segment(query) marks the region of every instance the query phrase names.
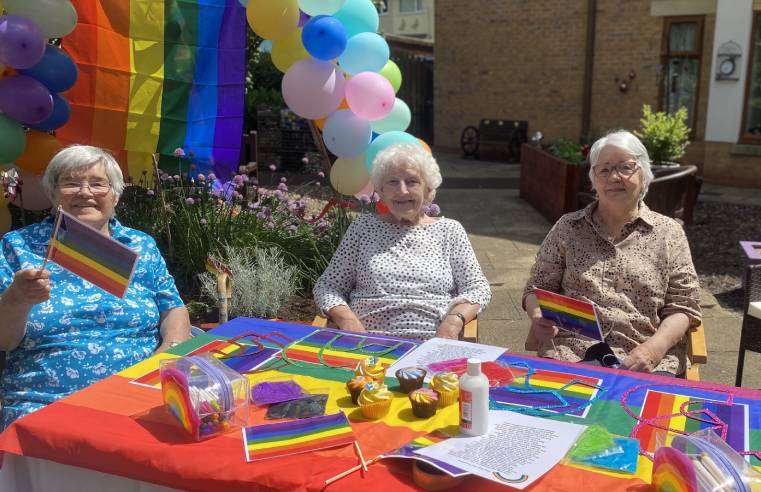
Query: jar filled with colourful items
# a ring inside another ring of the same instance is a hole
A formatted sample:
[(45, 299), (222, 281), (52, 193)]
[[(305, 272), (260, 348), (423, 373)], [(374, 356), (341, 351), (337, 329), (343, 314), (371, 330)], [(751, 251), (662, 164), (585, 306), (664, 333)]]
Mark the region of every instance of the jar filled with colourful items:
[(221, 363), (209, 353), (161, 361), (160, 372), (163, 399), (166, 408), (193, 440), (199, 441), (246, 426), (248, 413), (249, 383), (245, 377)]

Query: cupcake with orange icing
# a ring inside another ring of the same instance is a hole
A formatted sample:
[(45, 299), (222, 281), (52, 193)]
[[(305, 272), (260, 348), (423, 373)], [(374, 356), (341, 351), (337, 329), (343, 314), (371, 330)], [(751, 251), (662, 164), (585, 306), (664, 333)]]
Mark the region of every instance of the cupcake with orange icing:
[(390, 408), (393, 396), (386, 386), (377, 382), (371, 382), (366, 384), (358, 398), (358, 403), (363, 416), (370, 419), (376, 419), (384, 417), (388, 412)]
[(385, 368), (376, 356), (366, 358), (359, 362), (355, 370), (355, 375), (360, 376), (367, 376), (376, 381), (382, 384), (384, 382), (385, 372)]
[(346, 385), (351, 397), (352, 403), (357, 404), (357, 401), (360, 394), (365, 387), (367, 383), (373, 382), (373, 379), (367, 376), (362, 375), (358, 375), (353, 378), (346, 383)]
[(459, 395), (459, 379), (456, 373), (450, 372), (445, 372), (434, 375), (430, 383), (430, 387), (439, 395), (439, 407), (445, 407), (454, 403), (457, 402)]
[(412, 411), (415, 416), (421, 418), (428, 418), (434, 415), (439, 401), (439, 396), (435, 391), (429, 388), (419, 388), (410, 392), (408, 396), (411, 403)]
[(423, 386), (424, 379), (427, 373), (425, 369), (418, 367), (407, 367), (405, 368), (401, 368), (396, 371), (395, 375), (399, 383), (402, 392), (407, 393), (420, 388)]

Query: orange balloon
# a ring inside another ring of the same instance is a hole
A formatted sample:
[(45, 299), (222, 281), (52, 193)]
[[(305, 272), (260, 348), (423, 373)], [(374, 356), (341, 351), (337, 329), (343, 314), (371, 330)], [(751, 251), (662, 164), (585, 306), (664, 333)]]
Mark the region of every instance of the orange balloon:
[(380, 215), (384, 215), (389, 213), (389, 209), (388, 208), (383, 202), (379, 200), (376, 204), (376, 210)]
[(432, 154), (432, 151), (430, 147), (424, 140), (420, 139), (418, 139), (422, 147), (430, 154)]
[(38, 175), (42, 175), (53, 156), (62, 149), (62, 145), (54, 136), (47, 133), (35, 131), (31, 131), (27, 136), (27, 144), (25, 152), (15, 162), (16, 166), (24, 170)]

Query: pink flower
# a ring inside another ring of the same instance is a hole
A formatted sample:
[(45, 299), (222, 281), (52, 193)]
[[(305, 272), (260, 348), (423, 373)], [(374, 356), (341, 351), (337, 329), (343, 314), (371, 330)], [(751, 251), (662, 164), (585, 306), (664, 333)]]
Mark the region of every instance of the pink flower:
[(187, 197), (185, 201), (186, 205), (194, 205), (195, 201), (192, 197)]
[(215, 174), (216, 173), (210, 172), (208, 175), (208, 179), (212, 181), (216, 180), (217, 178)]
[(173, 155), (180, 158), (185, 157), (185, 153), (183, 149), (180, 146), (173, 151)]
[(282, 192), (287, 192), (288, 190), (288, 186), (283, 182), (281, 182), (278, 186), (278, 190)]
[(287, 182), (287, 178), (285, 177), (281, 177), (280, 180), (281, 183), (285, 183)]
[(318, 177), (322, 179), (323, 178), (325, 178), (325, 173), (322, 171), (321, 171), (317, 173)]
[(205, 175), (203, 174), (198, 174), (197, 178), (199, 182), (204, 182), (206, 179)]
[(273, 172), (276, 171), (277, 168), (275, 164), (270, 164), (269, 166), (269, 170)]
[(303, 156), (301, 160), (302, 164), (307, 165), (309, 162), (309, 160), (307, 156)]
[(199, 222), (202, 225), (207, 225), (208, 223), (208, 222), (205, 218), (201, 218)]
[(152, 197), (152, 196), (156, 195), (155, 194), (154, 190), (147, 190), (147, 195)]

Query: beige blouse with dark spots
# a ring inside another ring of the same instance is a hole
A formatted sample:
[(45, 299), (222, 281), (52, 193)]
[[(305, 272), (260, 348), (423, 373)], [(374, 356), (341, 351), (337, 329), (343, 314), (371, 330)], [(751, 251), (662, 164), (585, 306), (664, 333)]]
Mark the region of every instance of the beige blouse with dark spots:
[[(621, 361), (630, 350), (653, 335), (664, 318), (675, 313), (685, 313), (689, 318), (691, 327), (701, 324), (701, 313), (699, 305), (699, 284), (686, 237), (681, 226), (672, 219), (652, 211), (642, 202), (637, 218), (625, 226), (622, 240), (614, 244), (600, 230), (591, 216), (598, 204), (594, 202), (582, 210), (562, 216), (548, 234), (541, 246), (524, 291), (524, 298), (536, 287), (593, 302), (597, 305), (602, 331), (606, 341)], [(554, 344), (544, 344), (539, 349), (540, 356), (557, 358), (576, 362), (582, 359), (587, 349), (596, 342), (561, 331), (555, 339)], [(679, 374), (686, 369), (686, 340), (671, 348), (654, 370)]]

